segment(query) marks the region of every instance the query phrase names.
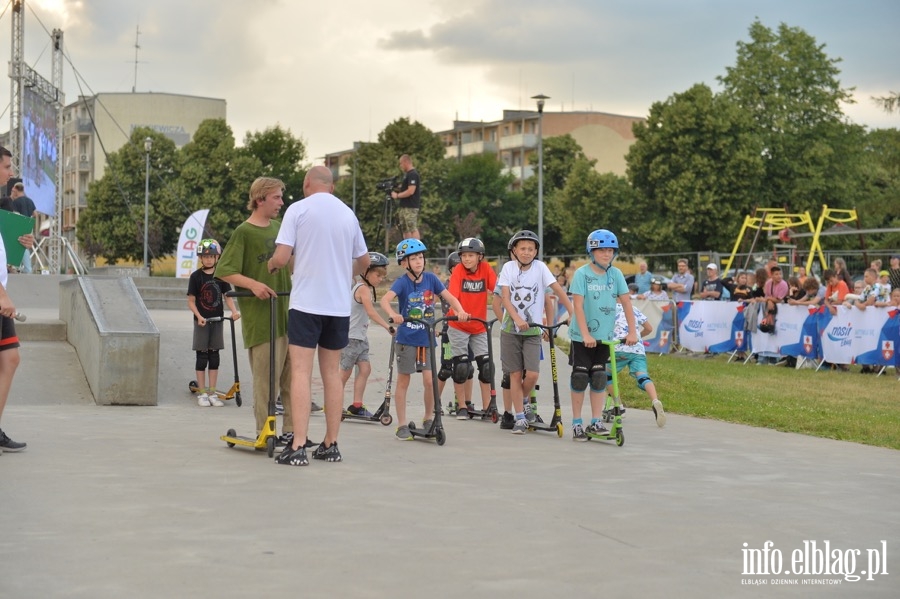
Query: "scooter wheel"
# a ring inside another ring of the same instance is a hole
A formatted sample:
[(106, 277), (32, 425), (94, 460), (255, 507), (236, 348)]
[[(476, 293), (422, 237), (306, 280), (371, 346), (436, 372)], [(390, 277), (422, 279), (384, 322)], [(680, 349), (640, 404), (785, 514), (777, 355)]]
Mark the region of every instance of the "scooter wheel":
[(499, 416), (498, 412), (495, 410), (491, 412), (491, 422), (495, 424), (499, 421)]
[(558, 437), (562, 438), (564, 434), (564, 429), (563, 425), (560, 421), (556, 426)]
[(616, 442), (617, 446), (621, 447), (624, 443), (625, 442), (624, 433), (623, 431), (620, 427), (616, 432)]
[[(231, 438), (232, 438), (236, 437), (236, 433), (235, 429), (228, 429), (226, 432), (225, 436)], [(226, 443), (229, 448), (233, 448), (236, 444), (232, 442), (226, 442)]]
[(390, 414), (386, 414), (386, 415), (381, 416), (380, 420), (381, 424), (385, 426), (389, 426), (393, 422), (393, 418)]
[(197, 391), (199, 387), (198, 382), (195, 380), (191, 380), (189, 383), (189, 390), (192, 394), (193, 393)]
[(242, 406), (242, 402), (241, 393), (236, 391), (235, 396), (235, 402), (238, 407)]
[(274, 436), (271, 436), (266, 439), (266, 447), (268, 458), (272, 458), (274, 455), (276, 444), (276, 440)]
[(444, 445), (446, 441), (446, 435), (443, 428), (438, 428), (435, 435), (437, 444), (440, 446)]

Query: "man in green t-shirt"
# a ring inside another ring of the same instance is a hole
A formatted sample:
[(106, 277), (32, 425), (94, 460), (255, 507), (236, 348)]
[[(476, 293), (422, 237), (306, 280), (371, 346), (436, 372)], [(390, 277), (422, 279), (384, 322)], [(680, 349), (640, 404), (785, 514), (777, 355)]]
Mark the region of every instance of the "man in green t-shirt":
[[(277, 293), (291, 291), (290, 272), (286, 269), (273, 274), (268, 272), (267, 262), (274, 252), (276, 239), (281, 223), (277, 218), (283, 205), (284, 183), (278, 179), (260, 176), (251, 184), (247, 208), (252, 212), (249, 218), (238, 226), (225, 246), (215, 272), (216, 277), (231, 284), (239, 291), (251, 291), (255, 297), (239, 297), (244, 346), (248, 350), (253, 382), (253, 399), (257, 433), (263, 429), (268, 413), (270, 359), (270, 299)], [(288, 295), (277, 298), (274, 377), (279, 388), (285, 410), (282, 435), (278, 440), (279, 445), (291, 443), (293, 436), (290, 411), (290, 391), (291, 371), (289, 363), (287, 336)]]

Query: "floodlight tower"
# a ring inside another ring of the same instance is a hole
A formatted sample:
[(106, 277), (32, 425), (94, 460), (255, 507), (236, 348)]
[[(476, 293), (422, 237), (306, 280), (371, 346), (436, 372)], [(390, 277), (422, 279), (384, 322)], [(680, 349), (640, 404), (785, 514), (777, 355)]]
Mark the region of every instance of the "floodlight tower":
[(22, 88), (24, 79), (24, 0), (13, 0), (12, 5), (11, 25), (12, 29), (11, 44), (10, 76), (12, 82), (10, 104), (10, 149), (15, 169), (20, 169), (23, 162), (22, 150), (24, 145), (24, 130), (21, 125), (22, 104), (23, 100)]
[(57, 122), (56, 153), (57, 157), (56, 166), (55, 206), (56, 217), (54, 230), (50, 231), (50, 237), (55, 239), (57, 243), (50, 243), (48, 250), (49, 271), (55, 274), (60, 272), (62, 264), (63, 227), (62, 227), (64, 210), (63, 203), (63, 144), (64, 140), (63, 129), (63, 111), (65, 104), (63, 91), (63, 31), (55, 28), (52, 32), (52, 77), (51, 82), (56, 91), (56, 116)]

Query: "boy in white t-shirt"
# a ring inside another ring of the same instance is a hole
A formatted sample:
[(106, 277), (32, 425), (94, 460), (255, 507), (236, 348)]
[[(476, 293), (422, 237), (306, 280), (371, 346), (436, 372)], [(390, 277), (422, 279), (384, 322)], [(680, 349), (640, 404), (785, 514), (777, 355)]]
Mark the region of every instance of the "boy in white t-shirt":
[(527, 399), (538, 380), (542, 331), (536, 327), (529, 327), (528, 323), (550, 323), (553, 314), (545, 314), (545, 288), (551, 288), (572, 319), (573, 307), (566, 293), (546, 265), (536, 258), (540, 245), (537, 235), (528, 229), (516, 233), (508, 242), (509, 261), (503, 266), (498, 281), (502, 305), (505, 311), (501, 326), (501, 361), (504, 372), (508, 372), (515, 418), (512, 434), (525, 434), (530, 421), (535, 419)]

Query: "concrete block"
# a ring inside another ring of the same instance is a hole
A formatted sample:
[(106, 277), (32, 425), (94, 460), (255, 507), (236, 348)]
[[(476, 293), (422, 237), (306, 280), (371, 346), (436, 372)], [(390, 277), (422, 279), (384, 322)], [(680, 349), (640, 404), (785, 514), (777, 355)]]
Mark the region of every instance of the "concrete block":
[(100, 405), (158, 405), (159, 333), (132, 280), (126, 277), (115, 278), (79, 277), (59, 283), (59, 305), (60, 319), (66, 323), (69, 343), (75, 348), (96, 403)]

